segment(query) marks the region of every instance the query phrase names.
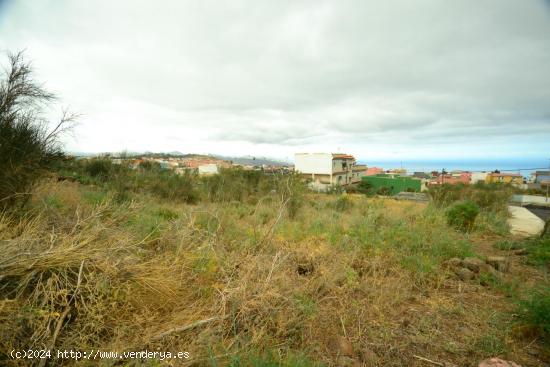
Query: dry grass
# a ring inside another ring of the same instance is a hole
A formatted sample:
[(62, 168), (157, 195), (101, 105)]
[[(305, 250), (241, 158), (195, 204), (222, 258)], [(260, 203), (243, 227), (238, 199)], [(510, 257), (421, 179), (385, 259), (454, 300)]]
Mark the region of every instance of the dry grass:
[[(352, 343), (357, 363), (376, 366), (425, 366), (415, 355), (466, 366), (496, 354), (526, 365), (538, 365), (541, 357), (527, 353), (539, 344), (514, 338), (511, 314), (514, 306), (503, 290), (457, 280), (440, 265), (443, 260), (455, 256), (474, 254), (484, 233), (462, 234), (449, 229), (439, 210), (420, 204), (349, 196), (350, 204), (336, 210), (333, 196), (311, 195), (293, 219), (287, 216), (276, 197), (267, 197), (256, 205), (238, 202), (185, 205), (162, 203), (146, 196), (125, 204), (115, 204), (110, 194), (77, 184), (48, 182), (39, 188), (33, 200), (31, 213), (23, 219), (0, 217), (0, 244), (3, 256), (0, 262), (0, 349), (49, 347), (72, 349), (135, 350), (150, 349), (190, 351), (190, 365), (267, 365), (265, 353), (279, 365), (299, 364), (291, 356), (302, 355), (310, 361), (330, 365), (341, 364), (333, 341), (342, 335)], [(520, 275), (522, 265), (516, 265), (508, 280)], [(254, 362), (247, 355), (265, 356)]]

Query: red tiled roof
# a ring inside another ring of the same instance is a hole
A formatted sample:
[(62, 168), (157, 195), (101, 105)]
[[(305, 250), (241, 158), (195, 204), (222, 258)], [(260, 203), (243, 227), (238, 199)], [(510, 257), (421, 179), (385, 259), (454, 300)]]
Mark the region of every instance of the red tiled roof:
[(348, 159), (355, 159), (355, 157), (353, 155), (347, 154), (333, 153), (332, 156), (333, 158)]

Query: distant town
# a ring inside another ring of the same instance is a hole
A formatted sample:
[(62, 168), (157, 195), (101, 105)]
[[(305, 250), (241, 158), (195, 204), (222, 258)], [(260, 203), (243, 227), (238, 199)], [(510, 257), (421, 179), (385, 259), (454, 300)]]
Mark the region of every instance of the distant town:
[[(353, 155), (342, 153), (296, 153), (294, 164), (261, 158), (248, 157), (231, 159), (207, 155), (172, 153), (151, 153), (137, 154), (115, 153), (104, 153), (97, 156), (110, 159), (113, 164), (126, 164), (133, 169), (138, 169), (144, 162), (155, 162), (161, 169), (172, 170), (177, 174), (194, 173), (200, 175), (216, 175), (222, 169), (236, 167), (246, 170), (257, 170), (272, 173), (284, 174), (294, 172), (301, 175), (308, 183), (310, 188), (316, 191), (323, 192), (335, 186), (350, 188), (364, 181), (376, 192), (382, 190), (386, 194), (394, 195), (403, 192), (422, 192), (433, 186), (448, 184), (452, 185), (461, 184), (466, 185), (480, 183), (505, 183), (524, 190), (546, 190), (550, 184), (550, 169), (533, 171), (528, 178), (516, 172), (492, 171), (447, 170), (424, 172), (409, 172), (403, 168), (388, 168), (359, 164)], [(88, 156), (79, 159), (90, 159), (94, 157)]]

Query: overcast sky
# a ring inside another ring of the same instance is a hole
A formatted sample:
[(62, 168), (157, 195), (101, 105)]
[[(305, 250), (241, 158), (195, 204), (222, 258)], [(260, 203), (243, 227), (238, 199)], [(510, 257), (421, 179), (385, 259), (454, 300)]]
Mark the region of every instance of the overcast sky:
[(219, 1), (54, 0), (0, 1), (0, 50), (24, 50), (36, 69), (36, 77), (59, 96), (61, 105), (83, 114), (66, 144), (67, 150), (82, 152), (121, 151), (173, 151), (292, 158), (294, 152), (317, 151), (345, 151), (364, 159), (400, 159), (524, 157), (550, 158), (550, 2), (542, 0), (386, 0), (280, 1), (241, 0)]

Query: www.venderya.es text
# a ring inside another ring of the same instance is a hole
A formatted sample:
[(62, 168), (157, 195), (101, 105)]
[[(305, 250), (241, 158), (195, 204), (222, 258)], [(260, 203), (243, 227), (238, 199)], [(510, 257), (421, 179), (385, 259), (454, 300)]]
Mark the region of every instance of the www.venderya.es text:
[(16, 359), (66, 359), (81, 360), (85, 359), (89, 360), (110, 359), (155, 359), (159, 360), (178, 359), (190, 359), (190, 352), (180, 351), (151, 351), (147, 350), (133, 351), (122, 351), (124, 352), (99, 350), (92, 349), (87, 351), (73, 350), (47, 350), (49, 349), (37, 350), (32, 349), (18, 350), (13, 349), (10, 353), (11, 358)]

